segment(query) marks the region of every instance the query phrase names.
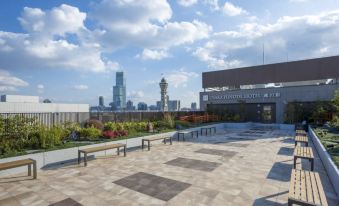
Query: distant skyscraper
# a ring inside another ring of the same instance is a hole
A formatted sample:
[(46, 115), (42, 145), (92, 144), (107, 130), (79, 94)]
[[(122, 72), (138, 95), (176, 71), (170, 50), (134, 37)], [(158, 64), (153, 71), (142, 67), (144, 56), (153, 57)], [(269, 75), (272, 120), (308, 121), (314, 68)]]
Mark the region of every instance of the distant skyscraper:
[(104, 107), (104, 97), (103, 96), (99, 96), (99, 105), (100, 107)]
[(160, 108), (155, 105), (150, 105), (149, 108), (150, 111), (154, 111), (159, 110), (159, 109)]
[(191, 109), (192, 111), (196, 111), (197, 109), (197, 104), (198, 103), (195, 102), (191, 103)]
[(180, 111), (180, 100), (171, 100), (169, 101), (168, 102), (168, 111)]
[(126, 86), (123, 72), (116, 72), (116, 84), (113, 88), (113, 102), (117, 110), (122, 110), (126, 108)]
[(162, 78), (161, 82), (159, 84), (161, 91), (161, 105), (160, 110), (163, 111), (168, 111), (168, 99), (167, 90), (168, 84), (164, 78)]
[(135, 106), (134, 108), (133, 103), (130, 99), (129, 101), (128, 99), (126, 109), (130, 111), (131, 111), (135, 110)]
[(138, 105), (138, 110), (147, 110), (147, 108), (148, 108), (146, 103), (142, 102), (139, 102)]

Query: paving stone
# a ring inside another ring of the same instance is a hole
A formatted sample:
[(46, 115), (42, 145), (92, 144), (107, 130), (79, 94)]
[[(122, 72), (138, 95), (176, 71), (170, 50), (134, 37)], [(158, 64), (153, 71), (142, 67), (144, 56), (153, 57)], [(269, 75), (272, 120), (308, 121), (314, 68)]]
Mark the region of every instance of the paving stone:
[(179, 158), (174, 159), (165, 163), (165, 164), (175, 166), (191, 169), (199, 170), (207, 172), (211, 172), (222, 164), (214, 162), (200, 160), (184, 158), (179, 157)]
[(191, 184), (186, 183), (166, 178), (146, 173), (140, 172), (135, 174), (121, 179), (113, 182), (114, 183), (139, 192), (165, 201), (167, 201), (174, 197), (181, 192), (191, 186)]

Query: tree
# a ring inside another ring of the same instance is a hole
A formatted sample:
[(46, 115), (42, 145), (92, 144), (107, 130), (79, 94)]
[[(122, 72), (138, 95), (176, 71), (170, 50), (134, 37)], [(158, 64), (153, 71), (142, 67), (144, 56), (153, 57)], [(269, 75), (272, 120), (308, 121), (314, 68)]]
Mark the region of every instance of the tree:
[(335, 95), (332, 101), (333, 105), (335, 109), (335, 115), (338, 116), (339, 110), (339, 90), (338, 88), (335, 92)]
[(52, 103), (52, 101), (48, 99), (46, 99), (42, 101), (44, 102), (42, 103)]

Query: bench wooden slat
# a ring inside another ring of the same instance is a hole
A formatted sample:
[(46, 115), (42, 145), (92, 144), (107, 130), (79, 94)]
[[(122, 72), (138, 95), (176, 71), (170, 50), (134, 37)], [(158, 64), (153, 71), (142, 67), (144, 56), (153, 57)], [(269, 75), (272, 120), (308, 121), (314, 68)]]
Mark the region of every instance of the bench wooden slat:
[(166, 139), (164, 138), (168, 139), (172, 137), (158, 136), (157, 136), (155, 137), (143, 138), (143, 140), (148, 141), (152, 141)]
[(320, 200), (318, 191), (317, 184), (316, 182), (314, 173), (310, 173), (311, 180), (312, 186), (313, 196), (314, 204), (318, 204), (318, 205), (320, 204)]
[(294, 185), (296, 175), (296, 171), (294, 170), (292, 170), (291, 176), (289, 193), (289, 197), (295, 198), (295, 183)]
[(118, 143), (116, 144), (108, 145), (95, 147), (83, 149), (78, 150), (81, 152), (90, 153), (101, 151), (102, 151), (110, 149), (118, 148), (123, 147), (126, 145), (124, 144)]
[(325, 195), (323, 187), (321, 181), (320, 177), (318, 173), (315, 173), (315, 179), (317, 183), (318, 190), (321, 203), (324, 206), (328, 206), (327, 200)]
[(2, 163), (0, 163), (0, 170), (10, 169), (13, 168), (17, 167), (24, 166), (31, 164), (33, 164), (34, 160), (30, 159), (26, 159), (22, 160), (18, 160), (10, 162)]
[(301, 172), (301, 181), (300, 179), (301, 183), (301, 200), (306, 202), (307, 201), (306, 188), (306, 182), (305, 173), (303, 172)]
[(301, 176), (300, 172), (301, 173), (299, 170), (296, 172), (296, 176), (295, 189), (295, 198), (297, 199), (301, 199), (301, 194), (300, 179), (300, 174)]
[(307, 198), (307, 202), (311, 202), (312, 203), (314, 202), (313, 197), (312, 184), (311, 186), (310, 172), (308, 171), (305, 172), (306, 176), (306, 182)]
[(317, 205), (328, 206), (326, 198), (320, 177), (318, 173), (309, 171), (299, 170), (292, 169), (290, 187), (288, 199), (289, 199), (289, 205), (295, 204), (300, 205)]

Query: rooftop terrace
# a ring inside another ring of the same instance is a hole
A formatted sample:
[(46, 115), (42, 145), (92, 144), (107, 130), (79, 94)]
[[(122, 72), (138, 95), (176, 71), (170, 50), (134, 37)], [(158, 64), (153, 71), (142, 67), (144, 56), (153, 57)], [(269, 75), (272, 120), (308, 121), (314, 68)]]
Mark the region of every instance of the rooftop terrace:
[[(107, 156), (99, 157), (89, 162), (87, 168), (73, 163), (66, 165), (52, 167), (39, 171), (37, 180), (30, 180), (24, 174), (20, 177), (16, 176), (0, 179), (0, 205), (97, 205), (197, 205), (201, 206), (208, 205), (287, 205), (290, 178), (293, 162), (294, 141), (293, 140), (294, 132), (269, 128), (255, 128), (244, 130), (225, 130), (211, 136), (199, 136), (199, 138), (187, 138), (185, 142), (174, 142), (173, 145), (154, 143), (151, 151), (134, 150), (128, 152), (127, 157), (117, 156)], [(321, 162), (314, 148), (315, 160), (315, 171), (319, 172), (329, 205), (337, 205), (338, 200)], [(303, 164), (304, 169), (309, 169), (309, 164)], [(301, 168), (300, 159), (296, 168)]]

